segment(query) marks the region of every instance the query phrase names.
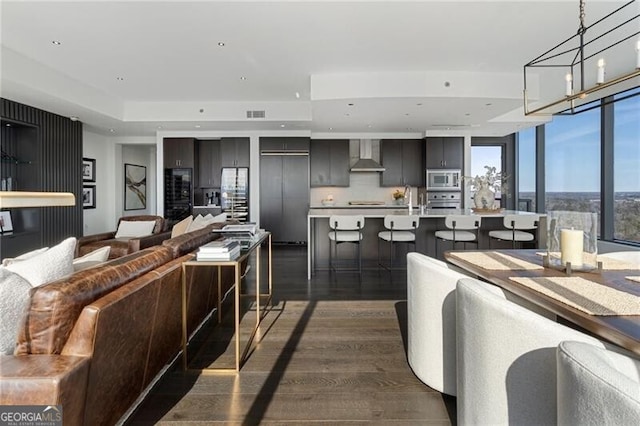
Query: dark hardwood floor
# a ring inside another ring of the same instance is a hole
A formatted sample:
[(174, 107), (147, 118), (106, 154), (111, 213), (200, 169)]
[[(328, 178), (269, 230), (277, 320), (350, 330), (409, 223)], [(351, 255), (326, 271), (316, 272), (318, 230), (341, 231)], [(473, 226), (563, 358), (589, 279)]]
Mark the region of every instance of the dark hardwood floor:
[[(396, 270), (391, 281), (387, 271), (365, 270), (361, 281), (355, 273), (342, 273), (330, 276), (327, 272), (318, 272), (310, 282), (306, 278), (306, 248), (297, 246), (274, 246), (274, 297), (270, 308), (262, 323), (248, 357), (239, 374), (221, 373), (202, 375), (182, 372), (179, 361), (173, 365), (124, 424), (131, 425), (169, 424), (209, 425), (218, 423), (251, 425), (266, 424), (377, 424), (382, 425), (455, 424), (455, 398), (444, 396), (426, 386), (415, 377), (406, 361), (406, 272)], [(228, 304), (222, 324), (203, 327), (190, 346), (190, 367), (210, 366), (221, 367), (233, 365), (232, 310)], [(255, 313), (248, 303), (243, 316), (242, 341), (248, 339)]]

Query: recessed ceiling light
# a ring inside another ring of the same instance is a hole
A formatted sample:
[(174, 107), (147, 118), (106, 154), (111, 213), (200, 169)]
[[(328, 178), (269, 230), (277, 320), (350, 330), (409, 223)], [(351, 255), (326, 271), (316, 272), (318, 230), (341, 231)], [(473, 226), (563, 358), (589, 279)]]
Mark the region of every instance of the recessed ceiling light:
[(157, 125), (157, 129), (162, 129), (163, 128), (160, 124), (158, 127)]
[(202, 126), (198, 125), (193, 126), (196, 128), (200, 128)]
[(240, 80), (244, 80), (243, 81), (247, 79), (245, 76), (241, 76), (240, 79)]
[(115, 131), (112, 127), (111, 129), (110, 127), (109, 132), (114, 133)]
[(410, 131), (413, 129), (411, 127), (407, 127), (406, 130)]
[(445, 87), (450, 87), (451, 83), (449, 81), (445, 81), (444, 84)]
[(74, 122), (79, 120), (80, 119), (76, 116), (71, 116), (69, 117), (71, 121), (75, 121)]
[(6, 123), (6, 127), (11, 127), (11, 124), (10, 123)]
[(348, 103), (348, 106), (354, 106), (354, 103)]
[(225, 45), (225, 43), (223, 42), (219, 42), (216, 44), (220, 47), (224, 47)]
[(61, 42), (57, 40), (53, 40), (52, 43), (52, 44), (57, 45), (61, 45)]
[(418, 106), (422, 106), (424, 104), (420, 103), (415, 104)]
[(285, 124), (281, 124), (280, 127), (283, 128), (285, 127)]
[(119, 81), (124, 81), (124, 78), (122, 77), (117, 77), (115, 78)]
[(331, 127), (329, 127), (329, 130), (333, 130), (333, 128)]
[(465, 113), (465, 116), (469, 116), (472, 114), (468, 113)]
[(406, 116), (407, 116), (411, 115), (408, 113), (403, 114)]
[(300, 93), (299, 92), (295, 92), (296, 99), (297, 97), (299, 100), (300, 96)]
[(484, 105), (489, 106), (493, 105), (491, 104), (493, 103), (487, 103)]
[(349, 113), (345, 113), (345, 116), (350, 116), (350, 114)]

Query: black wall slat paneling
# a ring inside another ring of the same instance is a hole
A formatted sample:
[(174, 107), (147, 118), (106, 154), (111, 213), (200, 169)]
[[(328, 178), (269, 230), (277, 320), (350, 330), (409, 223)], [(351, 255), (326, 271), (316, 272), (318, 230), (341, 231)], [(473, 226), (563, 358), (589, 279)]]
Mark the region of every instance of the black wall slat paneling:
[(33, 126), (38, 127), (39, 163), (34, 169), (38, 175), (38, 189), (43, 191), (70, 192), (76, 194), (76, 205), (71, 207), (57, 207), (43, 208), (40, 215), (41, 219), (41, 246), (51, 246), (70, 236), (78, 237), (82, 235), (83, 223), (81, 165), (82, 167), (82, 123), (72, 121), (68, 118), (6, 99), (1, 99), (1, 109), (0, 113), (3, 119), (9, 120)]

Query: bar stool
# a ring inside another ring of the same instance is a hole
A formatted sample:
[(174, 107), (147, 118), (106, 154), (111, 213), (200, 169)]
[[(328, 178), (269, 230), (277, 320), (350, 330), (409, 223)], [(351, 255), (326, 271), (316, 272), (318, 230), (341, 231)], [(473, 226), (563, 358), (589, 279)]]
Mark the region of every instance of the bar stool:
[[(378, 265), (390, 271), (393, 269), (394, 249), (397, 243), (413, 244), (415, 252), (415, 241), (416, 239), (415, 232), (419, 224), (419, 216), (415, 215), (386, 215), (384, 218), (384, 226), (387, 230), (378, 232)], [(388, 267), (382, 264), (380, 260), (380, 245), (381, 241), (385, 241), (389, 243), (390, 253)]]
[(490, 238), (489, 243), (491, 249), (491, 240), (494, 239), (501, 241), (511, 241), (513, 250), (516, 248), (516, 242), (529, 242), (535, 240), (535, 236), (529, 232), (524, 232), (527, 230), (537, 230), (539, 218), (537, 215), (505, 215), (503, 221), (504, 226), (507, 230), (493, 230), (488, 233)]
[[(361, 277), (362, 264), (362, 260), (360, 244), (363, 238), (362, 229), (363, 229), (365, 220), (363, 215), (332, 215), (329, 219), (329, 226), (331, 230), (328, 234), (330, 240), (329, 259), (330, 270), (334, 272), (339, 272), (335, 267), (332, 252), (331, 242), (333, 242), (333, 250), (335, 250), (335, 256), (337, 259), (337, 248), (339, 244), (346, 243), (356, 244), (358, 249), (358, 272)], [(353, 269), (344, 269), (341, 271), (353, 271)]]
[(440, 240), (453, 242), (453, 247), (455, 250), (455, 242), (463, 242), (463, 248), (466, 249), (466, 243), (474, 243), (478, 246), (478, 232), (481, 222), (481, 217), (476, 215), (449, 215), (445, 217), (445, 225), (448, 230), (439, 230), (435, 232), (436, 242), (436, 259), (438, 256), (438, 241)]

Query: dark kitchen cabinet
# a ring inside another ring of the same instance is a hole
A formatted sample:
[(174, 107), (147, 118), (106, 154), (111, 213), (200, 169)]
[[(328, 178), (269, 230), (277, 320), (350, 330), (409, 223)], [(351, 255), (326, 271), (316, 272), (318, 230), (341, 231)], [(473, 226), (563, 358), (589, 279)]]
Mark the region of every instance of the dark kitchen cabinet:
[(425, 186), (425, 148), (423, 140), (410, 140), (394, 139), (392, 140), (381, 140), (380, 147), (380, 154), (382, 166), (385, 167), (385, 171), (381, 173), (380, 181), (380, 185), (385, 187), (394, 186), (403, 186), (407, 185), (416, 186)]
[(221, 138), (220, 145), (221, 167), (249, 167), (250, 159), (250, 145), (249, 138)]
[(426, 154), (426, 169), (463, 169), (463, 163), (464, 137), (426, 137), (426, 144), (427, 149)]
[(164, 167), (167, 168), (194, 168), (195, 160), (194, 150), (195, 150), (195, 138), (164, 138), (163, 143)]
[(337, 187), (348, 187), (350, 183), (349, 176), (349, 140), (312, 140), (310, 150), (310, 187), (332, 186)]
[(196, 144), (197, 148), (198, 168), (198, 187), (203, 188), (220, 188), (221, 184), (221, 171), (222, 165), (220, 151), (220, 140), (198, 140)]
[(309, 138), (288, 138), (286, 147), (282, 145), (283, 141), (278, 138), (260, 138), (260, 223), (263, 228), (272, 232), (272, 241), (278, 243), (305, 243), (307, 239), (307, 215), (309, 207), (309, 159), (308, 155), (309, 143)]

